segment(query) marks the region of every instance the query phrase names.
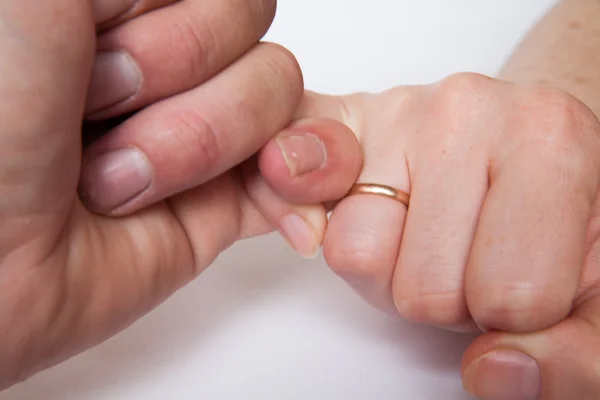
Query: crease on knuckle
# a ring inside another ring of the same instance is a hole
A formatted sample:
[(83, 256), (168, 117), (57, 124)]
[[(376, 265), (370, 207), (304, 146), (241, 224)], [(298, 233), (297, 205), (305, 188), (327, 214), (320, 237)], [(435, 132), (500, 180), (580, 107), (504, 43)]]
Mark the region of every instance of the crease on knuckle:
[(488, 292), (472, 303), (471, 313), (476, 321), (490, 328), (520, 331), (525, 331), (531, 329), (541, 329), (546, 328), (548, 324), (555, 322), (551, 320), (553, 315), (568, 313), (570, 302), (554, 294), (551, 288), (533, 287), (531, 283), (514, 284), (509, 287), (503, 287), (501, 291)]
[[(303, 75), (300, 67), (295, 57), (292, 53), (282, 46), (270, 43), (262, 43), (258, 53), (260, 55), (262, 64), (264, 70), (265, 81), (269, 83), (271, 87), (270, 93), (277, 97), (277, 103), (289, 104), (291, 113), (295, 112), (299, 104), (303, 94), (304, 88)], [(294, 102), (290, 105), (290, 99)]]
[[(517, 105), (520, 109), (520, 123), (521, 129), (512, 133), (512, 138), (518, 149), (529, 152), (536, 156), (552, 161), (552, 166), (556, 174), (562, 174), (582, 182), (592, 182), (589, 178), (590, 171), (596, 171), (597, 156), (598, 138), (595, 117), (589, 113), (586, 107), (571, 95), (556, 89), (548, 88), (534, 88), (527, 95), (523, 96), (521, 102)], [(593, 187), (578, 189), (587, 192), (592, 196), (596, 196), (598, 179), (600, 179), (600, 171)]]
[(334, 246), (328, 244), (324, 248), (324, 255), (330, 268), (337, 274), (344, 277), (349, 277), (359, 279), (369, 279), (377, 274), (382, 264), (377, 255), (379, 253), (377, 244), (367, 242), (361, 243), (350, 240), (345, 243), (339, 243)]
[[(169, 140), (172, 146), (178, 148), (172, 154), (179, 154), (181, 160), (185, 160), (190, 167), (187, 169), (194, 174), (206, 174), (215, 170), (218, 166), (222, 152), (223, 144), (219, 142), (218, 135), (215, 128), (208, 120), (197, 113), (192, 111), (184, 112), (180, 111), (167, 119), (166, 124), (170, 127), (169, 132)], [(178, 144), (176, 147), (174, 143)]]
[(434, 128), (438, 133), (437, 138), (441, 141), (436, 144), (449, 148), (464, 147), (463, 138), (470, 133), (474, 134), (477, 130), (472, 125), (473, 121), (478, 122), (480, 117), (477, 113), (482, 107), (490, 103), (492, 98), (489, 94), (492, 88), (492, 78), (473, 73), (459, 73), (450, 76), (436, 85), (430, 102), (432, 117), (431, 122), (435, 121)]
[(181, 74), (181, 79), (190, 80), (190, 76), (196, 78), (193, 80), (200, 80), (212, 73), (211, 69), (215, 63), (213, 60), (218, 58), (220, 51), (217, 40), (209, 22), (201, 14), (197, 13), (192, 16), (184, 15), (173, 22), (173, 29), (171, 33), (173, 45), (177, 47), (183, 45), (184, 49), (184, 56), (180, 57), (179, 61), (183, 66)]
[(534, 140), (539, 145), (545, 146), (550, 150), (559, 150), (579, 136), (584, 111), (584, 107), (573, 97), (559, 90), (550, 88), (533, 88), (530, 93), (522, 98), (522, 102), (519, 106), (522, 112), (523, 122), (528, 129), (523, 130), (527, 140)]
[(487, 100), (487, 94), (493, 81), (491, 78), (475, 73), (457, 73), (446, 78), (439, 83), (436, 93), (435, 102), (442, 112), (455, 112), (460, 109), (465, 109), (465, 106), (477, 104)]

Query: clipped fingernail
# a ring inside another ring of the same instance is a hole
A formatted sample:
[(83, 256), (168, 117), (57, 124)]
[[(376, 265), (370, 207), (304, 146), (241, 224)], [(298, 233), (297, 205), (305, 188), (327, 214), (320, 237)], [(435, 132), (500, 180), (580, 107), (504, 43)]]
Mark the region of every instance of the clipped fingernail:
[(135, 62), (127, 53), (119, 52), (99, 52), (96, 59), (93, 71), (88, 94), (86, 110), (88, 114), (101, 111), (119, 103), (133, 96), (140, 88), (142, 79), (140, 70)]
[(306, 220), (301, 216), (293, 214), (289, 214), (281, 219), (280, 224), (280, 232), (292, 247), (303, 257), (307, 259), (314, 259), (318, 256), (320, 245), (318, 242), (314, 231)]
[(311, 134), (295, 134), (277, 138), (277, 142), (281, 151), (283, 157), (290, 171), (290, 176), (295, 177), (300, 176), (318, 169), (325, 165), (327, 160), (327, 154), (325, 145), (318, 136)]
[(500, 350), (487, 353), (472, 363), (465, 371), (464, 377), (465, 387), (472, 395), (485, 400), (537, 400), (541, 392), (542, 380), (539, 365), (535, 360), (521, 352), (513, 350)]
[(80, 185), (80, 193), (85, 202), (93, 208), (102, 212), (109, 212), (132, 200), (150, 186), (152, 181), (152, 169), (146, 158), (138, 149), (126, 148), (113, 151), (99, 156), (86, 162), (83, 167)]

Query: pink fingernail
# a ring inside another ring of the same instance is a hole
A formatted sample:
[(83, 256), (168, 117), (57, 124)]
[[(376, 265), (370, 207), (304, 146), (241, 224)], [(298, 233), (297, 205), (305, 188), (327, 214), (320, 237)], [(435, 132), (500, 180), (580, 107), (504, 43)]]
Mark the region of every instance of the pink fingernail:
[(280, 232), (294, 249), (303, 257), (309, 259), (314, 259), (318, 256), (319, 248), (316, 244), (315, 234), (313, 230), (305, 220), (300, 216), (294, 214), (290, 214), (281, 219), (280, 224)]
[(327, 154), (325, 144), (316, 135), (310, 134), (297, 134), (276, 138), (281, 152), (290, 172), (290, 177), (297, 177), (316, 170), (326, 164), (327, 158)]
[(465, 385), (472, 395), (487, 400), (537, 400), (540, 394), (542, 385), (541, 371), (538, 364), (535, 360), (521, 352), (513, 350), (500, 350), (487, 353), (472, 363), (465, 372)]
[(130, 201), (150, 186), (153, 178), (152, 169), (145, 156), (138, 149), (128, 148), (113, 151), (99, 156), (85, 163), (83, 167), (80, 185), (80, 192), (86, 203), (96, 210), (103, 212), (109, 212)]

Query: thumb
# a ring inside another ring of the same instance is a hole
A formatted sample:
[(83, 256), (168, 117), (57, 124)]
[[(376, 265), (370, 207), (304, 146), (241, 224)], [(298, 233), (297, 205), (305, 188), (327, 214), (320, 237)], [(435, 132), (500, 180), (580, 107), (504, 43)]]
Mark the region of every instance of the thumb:
[[(95, 33), (90, 1), (70, 0), (39, 1), (35, 0), (1, 0), (0, 5), (0, 120), (2, 124), (0, 135), (0, 188), (2, 195), (0, 202), (0, 215), (7, 217), (30, 215), (66, 215), (65, 209), (71, 205), (74, 198), (79, 171), (81, 124), (85, 97), (94, 54)], [(31, 224), (31, 230), (37, 228)]]
[(552, 328), (534, 334), (509, 334), (497, 332), (485, 334), (475, 341), (465, 355), (463, 362), (463, 381), (466, 389), (473, 395), (485, 400), (533, 400), (596, 399), (600, 394), (600, 369), (597, 364), (600, 357), (600, 285), (589, 290), (570, 317)]

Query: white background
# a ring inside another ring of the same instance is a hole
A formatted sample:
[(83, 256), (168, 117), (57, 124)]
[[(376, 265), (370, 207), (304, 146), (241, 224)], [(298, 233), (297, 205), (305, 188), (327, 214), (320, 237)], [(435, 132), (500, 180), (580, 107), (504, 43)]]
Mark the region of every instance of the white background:
[[(366, 306), (328, 270), (322, 260), (306, 263), (290, 252), (279, 238), (273, 236), (239, 244), (220, 258), (203, 276), (147, 317), (103, 345), (1, 394), (0, 399), (97, 400), (160, 400), (170, 399), (237, 400), (397, 400), (467, 400), (461, 389), (459, 370), (461, 354), (472, 338), (391, 320)], [(308, 89), (326, 92), (377, 91), (401, 84), (432, 82), (459, 70), (494, 74), (524, 33), (554, 0), (280, 0), (278, 17), (267, 39), (287, 45), (297, 56), (304, 69)]]

